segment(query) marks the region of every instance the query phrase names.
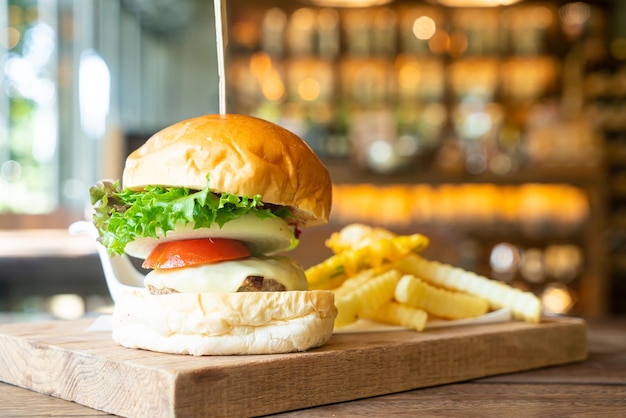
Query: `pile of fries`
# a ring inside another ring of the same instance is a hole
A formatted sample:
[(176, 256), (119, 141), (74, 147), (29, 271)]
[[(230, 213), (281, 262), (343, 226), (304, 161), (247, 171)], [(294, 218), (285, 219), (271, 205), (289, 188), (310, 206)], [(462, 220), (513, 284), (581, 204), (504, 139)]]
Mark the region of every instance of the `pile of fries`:
[(541, 303), (535, 295), (462, 269), (423, 258), (418, 254), (428, 246), (430, 240), (422, 234), (397, 235), (387, 230), (360, 224), (351, 224), (332, 234), (326, 244), (335, 254), (322, 262), (305, 270), (310, 289), (329, 289), (334, 291), (338, 314), (334, 324), (338, 328), (342, 328), (362, 318), (422, 331), (430, 317), (451, 320), (479, 317), (495, 309), (509, 308), (514, 318), (535, 323), (541, 319)]

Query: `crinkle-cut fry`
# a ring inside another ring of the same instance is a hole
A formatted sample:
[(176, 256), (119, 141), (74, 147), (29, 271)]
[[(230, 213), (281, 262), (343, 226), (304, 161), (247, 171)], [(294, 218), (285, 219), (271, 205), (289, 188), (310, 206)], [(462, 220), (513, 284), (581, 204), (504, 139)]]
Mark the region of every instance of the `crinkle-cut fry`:
[(486, 299), (489, 303), (491, 308), (496, 309), (505, 307), (510, 309), (514, 318), (536, 323), (540, 321), (542, 312), (540, 300), (530, 292), (525, 292), (498, 281), (455, 267), (435, 261), (427, 260), (420, 256), (413, 254), (395, 262), (393, 266), (405, 273), (412, 274), (438, 286), (453, 290), (465, 292)]
[(306, 275), (310, 290), (328, 290), (337, 288), (346, 280), (345, 267), (342, 259), (336, 256), (331, 256), (320, 263), (305, 270), (305, 275)]
[[(335, 322), (335, 326), (339, 328), (343, 327), (357, 320), (358, 318), (365, 317), (374, 313), (384, 304), (392, 299), (396, 285), (402, 274), (395, 270), (388, 270), (381, 274), (369, 277), (365, 276), (359, 276), (346, 280), (345, 285), (335, 290), (335, 303), (338, 312)], [(351, 282), (353, 280), (359, 281), (358, 284)]]
[(372, 241), (368, 246), (363, 248), (369, 248), (368, 258), (370, 266), (376, 266), (386, 262), (391, 262), (403, 258), (409, 254), (421, 251), (427, 247), (429, 243), (429, 239), (425, 236), (421, 234), (413, 234), (411, 235), (403, 235), (390, 238), (384, 238)]
[(340, 287), (334, 289), (336, 294), (346, 294), (357, 289), (365, 284), (372, 279), (383, 274), (391, 269), (391, 264), (388, 263), (383, 265), (361, 271), (355, 275), (345, 280)]
[(333, 289), (341, 285), (345, 279), (354, 275), (361, 270), (382, 265), (383, 263), (396, 261), (414, 252), (420, 251), (427, 247), (429, 242), (426, 236), (419, 234), (414, 234), (381, 239), (373, 241), (368, 245), (363, 247), (347, 250), (332, 256), (320, 263), (309, 268), (305, 273), (311, 290), (322, 290)]
[(357, 223), (353, 223), (343, 227), (340, 231), (335, 232), (334, 231), (324, 244), (336, 254), (346, 250), (354, 249), (368, 245), (373, 241), (384, 238), (392, 238), (397, 235), (383, 228), (378, 228), (363, 224)]
[(431, 314), (444, 319), (461, 319), (477, 317), (486, 314), (489, 308), (489, 304), (485, 299), (464, 293), (457, 292), (435, 287), (427, 283), (411, 274), (406, 274), (401, 277), (396, 286), (394, 296), (397, 301), (412, 307), (422, 309)]
[(421, 331), (425, 328), (428, 318), (428, 314), (425, 310), (404, 305), (393, 301), (389, 301), (381, 306), (377, 311), (367, 317), (369, 319), (384, 323), (406, 327), (417, 331)]
[(339, 296), (335, 295), (335, 305), (337, 309), (337, 314), (334, 324), (335, 328), (341, 328), (354, 322), (358, 319), (358, 314), (360, 306), (360, 301), (348, 295)]

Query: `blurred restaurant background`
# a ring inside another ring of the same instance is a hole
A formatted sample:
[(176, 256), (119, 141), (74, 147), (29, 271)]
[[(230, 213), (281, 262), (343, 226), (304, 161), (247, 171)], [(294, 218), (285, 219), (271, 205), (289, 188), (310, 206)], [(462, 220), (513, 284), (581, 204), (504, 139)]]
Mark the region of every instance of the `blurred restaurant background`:
[[(290, 254), (308, 268), (331, 254), (323, 243), (330, 233), (351, 222), (367, 223), (401, 233), (423, 232), (432, 242), (424, 255), (537, 293), (547, 314), (592, 317), (626, 314), (626, 1), (474, 1), (226, 0), (225, 5), (227, 112), (256, 115), (284, 126), (304, 138), (328, 166), (334, 185), (331, 224), (303, 231), (300, 247)], [(70, 223), (89, 217), (88, 188), (102, 178), (120, 178), (125, 156), (161, 128), (192, 116), (219, 112), (219, 101), (214, 4), (208, 0), (0, 0), (0, 311), (10, 316), (74, 318), (111, 305), (93, 238), (68, 233)]]

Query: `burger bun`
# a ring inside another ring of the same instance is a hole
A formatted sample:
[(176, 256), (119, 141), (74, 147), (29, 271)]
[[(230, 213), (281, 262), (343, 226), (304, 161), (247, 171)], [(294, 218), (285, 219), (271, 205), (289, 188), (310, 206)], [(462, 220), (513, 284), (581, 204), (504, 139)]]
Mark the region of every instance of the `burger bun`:
[(149, 185), (180, 187), (201, 190), (206, 187), (208, 173), (210, 190), (217, 193), (229, 193), (233, 195), (251, 197), (260, 195), (263, 202), (288, 207), (293, 211), (297, 225), (302, 227), (320, 225), (328, 222), (331, 207), (332, 185), (328, 171), (308, 145), (292, 132), (265, 120), (245, 115), (228, 114), (224, 115), (206, 115), (176, 123), (156, 133), (127, 157), (122, 179), (123, 186), (132, 190), (140, 190)]
[(208, 355), (235, 355), (285, 353), (303, 351), (325, 344), (332, 335), (336, 310), (333, 293), (329, 291), (249, 292), (235, 293), (174, 293), (162, 295), (152, 295), (142, 291), (128, 291), (116, 302), (113, 317), (113, 339), (123, 346), (173, 354)]

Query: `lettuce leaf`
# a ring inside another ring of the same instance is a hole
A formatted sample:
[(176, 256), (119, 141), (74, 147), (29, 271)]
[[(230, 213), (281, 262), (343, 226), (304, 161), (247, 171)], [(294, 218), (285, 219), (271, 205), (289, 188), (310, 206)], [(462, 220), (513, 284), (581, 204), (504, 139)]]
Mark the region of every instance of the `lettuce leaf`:
[(147, 186), (143, 191), (135, 191), (125, 188), (121, 190), (118, 182), (103, 181), (90, 188), (90, 196), (94, 211), (93, 222), (99, 232), (99, 241), (112, 253), (123, 254), (126, 244), (142, 237), (156, 237), (160, 233), (166, 234), (179, 223), (185, 225), (193, 221), (194, 228), (209, 227), (215, 224), (221, 227), (228, 222), (249, 213), (264, 218), (277, 216), (288, 221), (294, 215), (285, 207), (263, 204), (260, 194), (251, 198), (224, 193), (217, 194), (210, 191), (208, 180), (205, 189), (198, 191), (186, 188), (154, 186)]

